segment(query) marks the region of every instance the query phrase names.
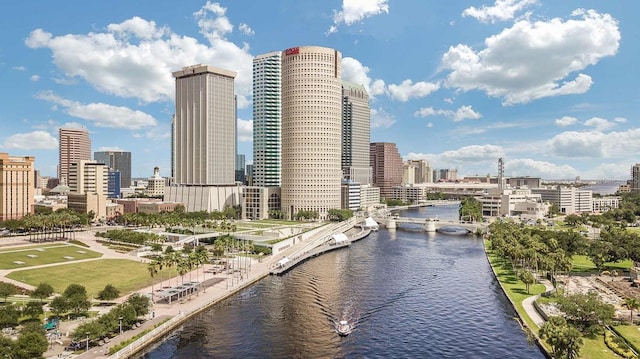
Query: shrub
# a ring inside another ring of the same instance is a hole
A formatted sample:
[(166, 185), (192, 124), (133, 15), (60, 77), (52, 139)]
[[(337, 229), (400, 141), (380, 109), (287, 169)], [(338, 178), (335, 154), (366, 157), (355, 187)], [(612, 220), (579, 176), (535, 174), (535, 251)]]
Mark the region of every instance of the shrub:
[(635, 354), (629, 349), (629, 347), (623, 339), (615, 335), (609, 331), (605, 331), (604, 336), (605, 344), (613, 351), (624, 358), (637, 358)]

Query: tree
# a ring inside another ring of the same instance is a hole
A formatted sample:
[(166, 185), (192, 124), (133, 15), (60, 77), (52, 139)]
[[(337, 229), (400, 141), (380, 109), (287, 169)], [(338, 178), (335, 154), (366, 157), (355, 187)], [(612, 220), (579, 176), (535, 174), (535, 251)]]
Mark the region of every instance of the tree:
[(49, 303), (49, 307), (54, 314), (58, 316), (59, 316), (63, 313), (67, 312), (69, 309), (69, 307), (65, 297), (63, 296), (57, 296), (53, 298), (53, 300)]
[(68, 309), (77, 314), (83, 312), (87, 311), (91, 306), (91, 302), (89, 301), (85, 286), (75, 284), (71, 284), (64, 290), (63, 296), (67, 303)]
[(551, 347), (555, 358), (561, 358), (574, 359), (579, 357), (579, 352), (583, 342), (581, 337), (581, 333), (575, 328), (569, 325), (565, 319), (565, 318), (558, 316), (551, 316), (548, 321), (543, 324), (539, 331), (540, 337), (546, 341)]
[(15, 353), (13, 340), (3, 335), (0, 335), (0, 358), (13, 358), (14, 353)]
[(140, 316), (146, 315), (149, 311), (150, 301), (148, 297), (138, 293), (133, 293), (135, 294), (130, 295), (126, 302), (127, 303), (133, 306), (137, 315)]
[(558, 305), (559, 310), (566, 314), (567, 320), (574, 323), (579, 329), (593, 331), (599, 330), (602, 326), (608, 324), (612, 319), (615, 313), (615, 309), (613, 305), (604, 303), (600, 298), (597, 293), (589, 292), (570, 295), (559, 298)]
[(43, 303), (41, 302), (35, 302), (31, 301), (26, 304), (26, 305), (23, 310), (23, 315), (27, 316), (34, 320), (44, 313), (43, 307)]
[(4, 328), (7, 327), (13, 327), (18, 325), (18, 321), (19, 319), (20, 313), (16, 307), (12, 304), (6, 304), (0, 308), (0, 327)]
[(625, 305), (630, 311), (630, 319), (632, 325), (633, 323), (633, 310), (636, 309), (640, 308), (640, 301), (637, 300), (639, 299), (633, 298), (629, 298), (625, 299)]
[(6, 302), (8, 297), (12, 295), (17, 294), (18, 291), (15, 285), (8, 283), (4, 282), (0, 282), (0, 297), (4, 297), (4, 302)]
[(54, 292), (54, 290), (52, 286), (47, 283), (42, 282), (38, 285), (35, 290), (31, 293), (31, 297), (40, 299), (41, 302), (45, 299), (51, 296)]
[(520, 274), (520, 278), (525, 285), (526, 287), (527, 293), (530, 293), (530, 286), (536, 282), (536, 280), (534, 276), (531, 272), (532, 271), (525, 270)]
[(98, 293), (98, 299), (107, 301), (115, 299), (119, 297), (120, 296), (120, 292), (116, 287), (111, 284), (107, 284), (104, 288), (103, 290)]

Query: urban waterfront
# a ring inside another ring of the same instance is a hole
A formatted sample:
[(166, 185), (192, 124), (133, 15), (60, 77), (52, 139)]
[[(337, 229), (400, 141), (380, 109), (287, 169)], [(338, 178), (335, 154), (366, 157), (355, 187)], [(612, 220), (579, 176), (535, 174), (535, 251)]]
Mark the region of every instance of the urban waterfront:
[[(408, 226), (394, 231), (381, 230), (345, 249), (331, 252), (307, 261), (281, 277), (268, 277), (211, 308), (171, 334), (163, 341), (139, 357), (148, 359), (175, 358), (319, 358), (354, 357), (379, 358), (545, 358), (538, 348), (527, 343), (526, 336), (515, 319), (516, 314), (494, 278), (485, 256), (480, 238), (425, 233), (420, 227)], [(401, 215), (419, 217), (456, 218), (457, 206), (423, 208), (406, 211)], [(344, 318), (356, 325), (349, 337), (339, 337), (335, 330), (335, 322)]]

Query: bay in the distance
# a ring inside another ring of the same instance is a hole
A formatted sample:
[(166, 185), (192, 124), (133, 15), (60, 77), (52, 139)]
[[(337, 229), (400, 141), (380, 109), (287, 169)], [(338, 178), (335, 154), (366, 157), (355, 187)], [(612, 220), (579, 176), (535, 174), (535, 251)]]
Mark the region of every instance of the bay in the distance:
[[(515, 319), (516, 314), (494, 278), (484, 253), (481, 239), (470, 236), (452, 236), (427, 233), (416, 227), (391, 231), (381, 230), (347, 248), (325, 254), (307, 261), (281, 277), (268, 277), (204, 312), (140, 357), (149, 359), (172, 358), (492, 358), (545, 358), (538, 348), (527, 343), (526, 336)], [(402, 216), (452, 218), (457, 212), (456, 206), (422, 208), (403, 212)], [(354, 332), (341, 338), (335, 331), (335, 322), (344, 318), (355, 324)]]

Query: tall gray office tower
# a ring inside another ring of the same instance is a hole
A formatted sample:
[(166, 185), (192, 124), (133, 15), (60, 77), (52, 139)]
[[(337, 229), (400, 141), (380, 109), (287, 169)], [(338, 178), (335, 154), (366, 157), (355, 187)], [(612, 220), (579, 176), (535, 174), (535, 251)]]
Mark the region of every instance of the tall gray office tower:
[(366, 185), (372, 183), (372, 170), (370, 164), (370, 112), (369, 97), (364, 86), (351, 83), (346, 81), (342, 81), (342, 169), (344, 178), (351, 181)]
[(131, 185), (131, 152), (112, 150), (108, 151), (98, 151), (94, 152), (94, 160), (107, 165), (112, 170), (116, 170), (120, 172), (120, 188), (129, 188)]
[(255, 186), (266, 187), (277, 187), (281, 185), (281, 84), (281, 51), (256, 56), (253, 61), (253, 163), (254, 167), (253, 182)]
[(235, 178), (236, 132), (236, 117), (234, 87), (236, 72), (220, 69), (206, 65), (193, 65), (172, 73), (176, 80), (176, 111), (173, 129), (173, 165), (174, 184), (179, 185), (233, 185)]

